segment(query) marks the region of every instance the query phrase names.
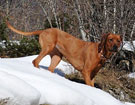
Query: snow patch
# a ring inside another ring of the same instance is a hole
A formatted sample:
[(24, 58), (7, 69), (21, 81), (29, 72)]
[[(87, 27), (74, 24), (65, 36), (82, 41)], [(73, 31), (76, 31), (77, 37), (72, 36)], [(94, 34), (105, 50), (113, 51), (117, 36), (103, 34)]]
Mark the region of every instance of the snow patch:
[[(70, 81), (59, 75), (58, 74), (49, 72), (47, 69), (50, 62), (50, 58), (51, 57), (47, 56), (41, 61), (40, 65), (40, 69), (35, 68), (32, 64), (32, 60), (36, 58), (38, 56), (31, 56), (29, 57), (18, 58), (10, 59), (8, 58), (4, 59), (0, 59), (0, 82), (1, 80), (0, 87), (0, 95), (0, 99), (4, 98), (9, 97), (11, 98), (13, 103), (14, 102), (19, 103), (19, 105), (37, 105), (41, 104), (62, 105), (124, 105), (123, 103), (113, 97), (109, 94), (99, 89), (85, 85), (86, 84), (81, 84), (74, 82)], [(75, 69), (71, 66), (72, 67), (69, 67), (74, 69), (69, 69), (67, 65), (66, 67), (65, 65), (69, 64), (63, 61), (62, 60), (56, 68), (61, 70), (65, 73), (71, 73), (71, 71)]]

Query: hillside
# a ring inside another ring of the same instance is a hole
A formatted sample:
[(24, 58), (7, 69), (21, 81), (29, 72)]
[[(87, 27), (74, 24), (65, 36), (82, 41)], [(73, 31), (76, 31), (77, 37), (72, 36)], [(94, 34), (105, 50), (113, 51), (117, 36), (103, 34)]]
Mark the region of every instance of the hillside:
[[(2, 92), (0, 95), (1, 99), (7, 98), (8, 97), (10, 101), (8, 102), (14, 104), (15, 102), (15, 105), (36, 105), (41, 104), (58, 105), (62, 104), (63, 105), (110, 105), (124, 105), (124, 104), (107, 93), (103, 91), (100, 89), (95, 88), (82, 84), (74, 82), (72, 82), (56, 74), (52, 73), (45, 69), (48, 65), (44, 65), (44, 61), (49, 62), (49, 58), (48, 56), (41, 62), (40, 66), (40, 70), (36, 68), (34, 68), (31, 62), (31, 60), (35, 58), (35, 56), (31, 56), (31, 57), (18, 58), (10, 59), (12, 58), (6, 59), (0, 59), (0, 75), (1, 85), (0, 83), (1, 91)], [(66, 62), (65, 64), (62, 60), (61, 64), (61, 67), (66, 67)]]

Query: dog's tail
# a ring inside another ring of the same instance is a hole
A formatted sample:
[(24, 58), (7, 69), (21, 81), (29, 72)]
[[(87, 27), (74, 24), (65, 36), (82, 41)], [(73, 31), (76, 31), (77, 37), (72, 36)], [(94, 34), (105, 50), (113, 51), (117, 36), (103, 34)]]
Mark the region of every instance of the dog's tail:
[(15, 29), (7, 20), (6, 23), (8, 27), (8, 28), (17, 33), (23, 35), (27, 36), (34, 35), (38, 35), (44, 31), (42, 30), (41, 30), (30, 32), (25, 32)]

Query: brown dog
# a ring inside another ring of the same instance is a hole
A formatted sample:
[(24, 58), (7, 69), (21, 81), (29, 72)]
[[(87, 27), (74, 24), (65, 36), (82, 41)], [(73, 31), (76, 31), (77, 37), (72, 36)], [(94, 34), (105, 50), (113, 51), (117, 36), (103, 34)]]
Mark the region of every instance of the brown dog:
[(51, 63), (48, 69), (52, 72), (54, 72), (55, 67), (57, 66), (62, 58), (62, 56), (66, 57), (67, 60), (78, 70), (82, 73), (85, 81), (87, 85), (94, 86), (94, 79), (93, 79), (97, 73), (104, 63), (106, 59), (110, 58), (113, 53), (117, 51), (122, 41), (122, 39), (120, 35), (110, 34), (106, 34), (102, 36), (101, 41), (100, 43), (87, 42), (80, 40), (65, 32), (55, 28), (52, 28), (39, 31), (29, 32), (23, 32), (18, 30), (13, 27), (7, 22), (7, 26), (13, 31), (19, 34), (26, 35), (26, 36), (33, 35), (39, 35), (39, 42), (41, 46), (41, 51), (38, 57), (33, 61), (33, 65), (38, 68), (39, 67), (39, 63), (43, 57), (47, 55), (48, 54), (50, 54), (51, 58)]

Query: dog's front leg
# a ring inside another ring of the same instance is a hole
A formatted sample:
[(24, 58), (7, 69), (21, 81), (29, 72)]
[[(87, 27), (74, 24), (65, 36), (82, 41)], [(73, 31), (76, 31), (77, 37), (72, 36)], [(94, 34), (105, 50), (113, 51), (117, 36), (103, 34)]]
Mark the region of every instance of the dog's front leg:
[(94, 69), (91, 71), (90, 76), (90, 77), (92, 81), (92, 85), (94, 88), (94, 79), (97, 74), (99, 71), (101, 67), (101, 64), (97, 64), (99, 65)]
[(90, 77), (90, 73), (91, 74), (89, 70), (83, 70), (82, 72), (84, 79), (85, 83), (90, 86), (94, 87), (94, 84)]
[[(83, 70), (82, 73), (86, 84), (91, 86), (94, 87), (94, 78), (97, 73), (98, 72), (100, 67), (99, 62), (99, 60), (98, 60), (94, 62), (91, 62), (91, 64), (87, 62), (86, 62)], [(98, 65), (99, 65), (99, 66), (98, 67)]]

